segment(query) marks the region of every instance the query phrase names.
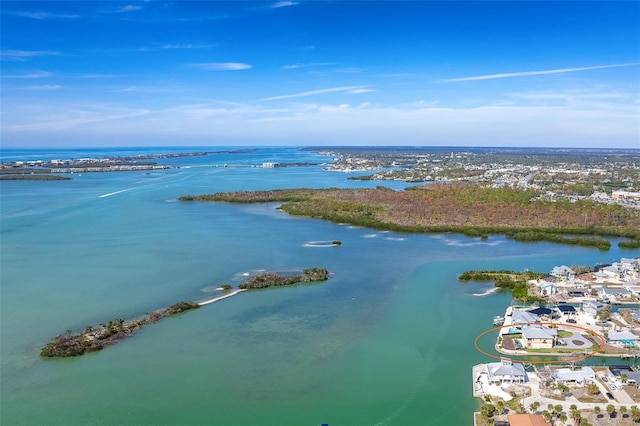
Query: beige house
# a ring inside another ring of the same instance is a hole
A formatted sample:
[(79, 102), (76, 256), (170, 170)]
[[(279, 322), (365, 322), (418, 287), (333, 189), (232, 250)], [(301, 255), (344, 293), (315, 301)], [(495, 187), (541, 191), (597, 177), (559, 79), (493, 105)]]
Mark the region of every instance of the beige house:
[(557, 330), (541, 325), (530, 325), (522, 327), (522, 336), (527, 348), (537, 349), (538, 348), (553, 348), (557, 342)]

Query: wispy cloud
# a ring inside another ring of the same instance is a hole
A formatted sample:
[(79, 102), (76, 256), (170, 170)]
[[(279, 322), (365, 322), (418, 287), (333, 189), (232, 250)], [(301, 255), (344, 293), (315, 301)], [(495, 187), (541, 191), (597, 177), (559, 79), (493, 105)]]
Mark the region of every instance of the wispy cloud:
[(287, 65), (282, 66), (281, 69), (285, 70), (289, 70), (314, 67), (328, 66), (336, 64), (332, 62), (322, 62), (320, 63), (299, 63)]
[(519, 77), (553, 74), (574, 72), (601, 69), (634, 66), (640, 65), (640, 63), (627, 63), (625, 64), (617, 64), (596, 66), (572, 68), (567, 68), (548, 70), (530, 71), (507, 73), (492, 74), (488, 75), (473, 76), (449, 79), (443, 80), (447, 82), (471, 81), (495, 79)]
[(14, 50), (5, 50), (0, 52), (0, 57), (2, 60), (25, 61), (29, 58), (35, 57), (46, 56), (55, 56), (60, 54), (60, 52), (54, 51), (36, 51)]
[(231, 71), (251, 69), (253, 67), (249, 64), (236, 62), (213, 62), (211, 63), (207, 63), (191, 64), (194, 66), (201, 69), (213, 71)]
[(16, 16), (25, 18), (42, 20), (47, 19), (76, 19), (81, 17), (80, 15), (72, 14), (58, 14), (40, 11), (40, 12), (19, 11), (11, 13)]
[(299, 4), (298, 2), (288, 1), (278, 1), (270, 6), (272, 9), (285, 7), (298, 5)]
[(28, 74), (12, 75), (6, 75), (2, 77), (6, 78), (27, 79), (36, 79), (49, 77), (53, 76), (53, 73), (46, 71), (37, 71)]
[(123, 13), (137, 11), (141, 10), (142, 8), (141, 6), (133, 5), (127, 5), (115, 10), (115, 13)]
[(344, 92), (352, 94), (357, 93), (353, 91), (367, 89), (361, 86), (341, 86), (343, 87), (338, 87), (322, 89), (315, 90), (296, 93), (292, 94), (282, 95), (270, 97), (259, 99), (256, 101), (269, 101), (285, 99), (304, 97), (337, 92)]
[(211, 44), (197, 44), (185, 43), (187, 44), (179, 43), (168, 43), (162, 45), (162, 49), (168, 50), (179, 49), (206, 49), (215, 47), (215, 45)]
[(40, 85), (28, 86), (23, 89), (32, 90), (57, 90), (62, 88), (63, 86), (55, 84), (56, 85)]
[(372, 92), (376, 91), (374, 89), (366, 88), (359, 88), (355, 89), (352, 89), (347, 91), (348, 94), (358, 94)]

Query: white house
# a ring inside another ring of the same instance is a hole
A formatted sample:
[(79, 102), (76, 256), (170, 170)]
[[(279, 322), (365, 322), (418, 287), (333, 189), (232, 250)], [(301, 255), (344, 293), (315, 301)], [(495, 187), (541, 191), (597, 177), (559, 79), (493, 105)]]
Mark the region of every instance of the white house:
[(540, 292), (543, 296), (548, 296), (553, 295), (557, 293), (557, 288), (555, 284), (550, 282), (543, 281), (543, 282), (536, 283), (539, 288)]
[(528, 381), (528, 377), (523, 365), (520, 363), (514, 363), (509, 360), (504, 359), (500, 362), (496, 362), (487, 364), (488, 376), (489, 383), (507, 382), (514, 383), (523, 383)]
[(567, 280), (571, 281), (575, 278), (576, 274), (571, 268), (565, 265), (557, 266), (552, 269), (550, 275), (556, 278), (563, 280)]
[(592, 316), (595, 317), (598, 311), (604, 309), (605, 305), (599, 301), (595, 300), (587, 299), (589, 300), (584, 300), (581, 306), (583, 312)]
[(553, 371), (553, 378), (556, 383), (571, 383), (582, 384), (591, 383), (595, 381), (595, 373), (592, 368), (587, 366), (583, 366), (582, 368), (575, 370), (568, 368), (561, 368)]
[(514, 309), (512, 313), (511, 320), (511, 324), (521, 324), (539, 322), (539, 316), (533, 313), (526, 311), (522, 310)]
[(612, 287), (602, 287), (599, 291), (601, 298), (606, 301), (614, 302), (625, 299), (629, 299), (631, 297), (631, 293), (628, 288)]
[(634, 334), (629, 331), (609, 331), (607, 339), (609, 343), (626, 342), (624, 341), (633, 342), (640, 340), (640, 337)]

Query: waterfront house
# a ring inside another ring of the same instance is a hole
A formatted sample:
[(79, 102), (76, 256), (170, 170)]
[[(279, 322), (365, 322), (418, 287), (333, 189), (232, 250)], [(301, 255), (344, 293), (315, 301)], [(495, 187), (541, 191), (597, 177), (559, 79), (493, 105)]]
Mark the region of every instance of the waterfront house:
[(550, 282), (545, 281), (537, 283), (540, 293), (544, 296), (549, 296), (553, 295), (557, 293), (557, 288), (555, 284)]
[(582, 311), (587, 314), (592, 316), (595, 317), (598, 311), (604, 309), (605, 305), (601, 302), (595, 300), (587, 299), (589, 300), (584, 300), (581, 306)]
[(569, 267), (565, 265), (557, 266), (552, 269), (550, 273), (551, 276), (564, 281), (573, 281), (576, 275), (575, 271), (574, 271)]
[(619, 279), (621, 274), (617, 264), (611, 264), (613, 265), (606, 266), (602, 268), (600, 268), (598, 272), (602, 273), (603, 274), (608, 278), (613, 279)]
[(560, 314), (566, 318), (572, 318), (576, 316), (577, 314), (575, 307), (567, 304), (561, 304), (557, 306), (557, 310), (561, 313)]
[(534, 323), (540, 321), (539, 316), (532, 312), (518, 309), (514, 309), (512, 313), (511, 320), (511, 324), (517, 324)]
[(539, 348), (552, 348), (556, 345), (557, 339), (557, 330), (541, 325), (538, 324), (534, 325), (529, 325), (522, 327), (522, 335), (523, 339), (526, 343), (526, 347), (534, 349)]
[(592, 367), (584, 366), (579, 369), (573, 370), (569, 368), (562, 368), (554, 370), (553, 374), (553, 378), (556, 383), (574, 383), (582, 385), (594, 382), (595, 380), (595, 373)]
[(611, 301), (609, 302), (615, 303), (621, 300), (629, 299), (631, 297), (631, 293), (628, 288), (616, 287), (603, 287), (599, 289), (599, 294), (602, 299), (606, 301)]
[(523, 365), (520, 363), (514, 363), (510, 360), (506, 359), (502, 359), (501, 361), (487, 364), (488, 376), (489, 383), (493, 384), (506, 382), (511, 383), (524, 383), (528, 381), (528, 377)]
[(621, 343), (630, 346), (634, 346), (634, 343), (640, 340), (640, 337), (636, 335), (629, 331), (608, 331), (607, 341), (610, 343)]

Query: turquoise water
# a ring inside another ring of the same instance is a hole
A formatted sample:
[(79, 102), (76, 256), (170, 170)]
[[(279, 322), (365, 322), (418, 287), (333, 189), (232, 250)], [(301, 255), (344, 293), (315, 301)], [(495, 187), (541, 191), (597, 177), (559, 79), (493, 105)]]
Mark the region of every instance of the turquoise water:
[[(459, 284), (457, 275), (467, 269), (528, 269), (546, 271), (559, 264), (591, 264), (640, 255), (638, 250), (620, 252), (615, 246), (608, 252), (547, 244), (521, 244), (492, 235), (487, 242), (456, 235), (415, 235), (388, 233), (290, 216), (275, 211), (276, 204), (248, 205), (177, 203), (177, 196), (221, 191), (294, 187), (371, 187), (381, 184), (401, 190), (405, 183), (349, 181), (344, 173), (324, 172), (320, 166), (267, 169), (252, 166), (265, 162), (320, 162), (330, 160), (307, 150), (276, 148), (166, 160), (182, 168), (163, 171), (83, 174), (70, 181), (1, 183), (0, 329), (1, 333), (1, 423), (5, 425), (120, 425), (320, 425), (467, 425), (478, 403), (472, 398), (471, 365), (492, 361), (474, 350), (473, 341), (510, 302), (508, 294), (475, 295), (489, 288), (483, 284)], [(138, 334), (100, 352), (74, 359), (44, 360), (39, 357), (39, 348), (54, 335), (119, 318), (128, 318), (181, 301), (212, 297), (211, 286), (241, 283), (245, 274), (261, 269), (284, 270), (319, 266), (333, 273), (327, 283), (245, 293), (145, 328)], [(106, 150), (32, 151), (26, 154), (35, 159), (115, 155)], [(341, 247), (306, 247), (307, 242), (341, 239)], [(2, 158), (7, 161), (26, 153), (2, 151)], [(131, 149), (116, 155), (131, 155), (160, 149)]]

